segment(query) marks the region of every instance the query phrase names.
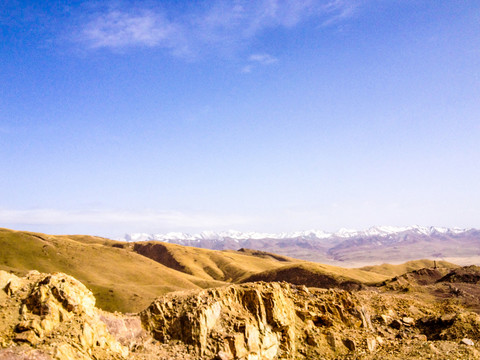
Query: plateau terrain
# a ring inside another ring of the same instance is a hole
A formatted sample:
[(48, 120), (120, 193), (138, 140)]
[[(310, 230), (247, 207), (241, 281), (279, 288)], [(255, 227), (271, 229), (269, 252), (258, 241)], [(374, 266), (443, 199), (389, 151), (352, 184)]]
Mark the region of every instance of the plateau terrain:
[(386, 264), (349, 268), (297, 259), (284, 255), (244, 248), (236, 250), (211, 250), (157, 241), (125, 242), (90, 236), (53, 235), (0, 229), (0, 359), (44, 360), (59, 359), (221, 359), (478, 359), (480, 355), (480, 266), (462, 266), (439, 260), (414, 260), (397, 265)]

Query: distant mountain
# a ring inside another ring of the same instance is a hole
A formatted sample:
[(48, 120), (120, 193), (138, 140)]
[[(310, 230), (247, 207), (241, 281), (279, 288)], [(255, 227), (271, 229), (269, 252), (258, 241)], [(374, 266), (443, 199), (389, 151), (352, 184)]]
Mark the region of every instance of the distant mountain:
[(455, 260), (459, 263), (467, 264), (480, 262), (480, 230), (476, 229), (413, 226), (405, 227), (377, 226), (362, 231), (342, 229), (335, 233), (316, 230), (274, 234), (266, 233), (230, 231), (220, 232), (204, 232), (197, 234), (180, 233), (154, 234), (138, 233), (125, 235), (121, 240), (129, 242), (148, 241), (156, 241), (216, 250), (221, 250), (246, 248), (270, 252), (316, 262), (347, 265), (370, 264), (385, 262), (400, 262), (422, 258)]

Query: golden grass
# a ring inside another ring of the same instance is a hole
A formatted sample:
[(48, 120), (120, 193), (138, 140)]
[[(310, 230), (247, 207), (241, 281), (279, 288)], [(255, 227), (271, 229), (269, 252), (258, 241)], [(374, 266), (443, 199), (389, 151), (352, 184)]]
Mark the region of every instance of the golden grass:
[[(99, 307), (109, 311), (136, 312), (144, 309), (158, 296), (173, 291), (222, 286), (228, 283), (239, 283), (253, 277), (259, 280), (274, 281), (290, 281), (312, 277), (331, 279), (335, 282), (351, 281), (365, 283), (377, 283), (413, 270), (433, 266), (433, 261), (429, 260), (410, 261), (400, 265), (385, 264), (354, 269), (310, 262), (254, 250), (232, 251), (217, 251), (157, 242), (125, 243), (99, 237), (78, 235), (51, 235), (29, 232), (0, 229), (0, 270), (12, 271), (22, 275), (33, 269), (46, 273), (61, 272), (74, 276), (93, 291)], [(438, 260), (437, 266), (453, 268), (457, 265)]]
[(110, 311), (134, 312), (142, 310), (147, 306), (157, 297), (171, 291), (220, 286), (222, 282), (203, 279), (176, 271), (127, 249), (112, 247), (117, 242), (100, 238), (77, 236), (54, 236), (28, 232), (0, 229), (0, 269), (14, 272), (22, 275), (33, 269), (43, 272), (63, 272), (73, 276), (82, 282), (91, 289), (97, 299), (97, 306)]
[(293, 259), (262, 253), (258, 256), (248, 252), (230, 251), (220, 251), (197, 248), (153, 241), (149, 241), (135, 244), (134, 248), (141, 253), (168, 266), (171, 266), (181, 271), (206, 280), (217, 280), (231, 282), (235, 282), (242, 278), (249, 275), (270, 269), (280, 267), (290, 262), (302, 262), (299, 260)]
[[(430, 268), (434, 267), (434, 260), (422, 259), (420, 260), (414, 260), (406, 262), (401, 264), (395, 265), (385, 263), (380, 265), (368, 266), (362, 267), (358, 269), (364, 271), (371, 272), (383, 275), (390, 277), (389, 278), (401, 275), (411, 271), (417, 270), (423, 268)], [(458, 268), (459, 266), (455, 264), (445, 261), (436, 261), (437, 267), (451, 269)]]
[[(388, 279), (387, 276), (358, 269), (343, 268), (331, 265), (318, 264), (305, 261), (287, 265), (242, 278), (241, 281), (251, 281), (251, 279), (267, 281), (290, 281), (297, 276), (299, 279), (309, 275), (311, 277), (326, 276), (337, 282), (351, 281), (365, 283), (373, 283), (382, 281)], [(294, 274), (303, 274), (299, 277)]]

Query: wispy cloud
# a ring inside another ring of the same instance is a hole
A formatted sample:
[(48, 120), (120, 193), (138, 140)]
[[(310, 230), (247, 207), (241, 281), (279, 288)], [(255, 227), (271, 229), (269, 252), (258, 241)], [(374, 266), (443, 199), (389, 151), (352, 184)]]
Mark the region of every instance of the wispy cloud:
[(77, 227), (83, 225), (86, 227), (101, 225), (103, 227), (115, 228), (120, 226), (124, 228), (163, 229), (171, 230), (186, 229), (202, 230), (209, 229), (223, 229), (242, 225), (251, 222), (253, 219), (242, 216), (223, 214), (191, 213), (176, 211), (140, 211), (136, 212), (130, 211), (96, 210), (73, 211), (54, 209), (44, 209), (22, 210), (0, 209), (0, 223), (4, 226), (29, 225), (54, 226), (64, 227), (70, 225)]
[(262, 65), (264, 66), (273, 64), (277, 62), (278, 60), (277, 58), (265, 53), (261, 53), (263, 54), (253, 54), (249, 56), (248, 61), (249, 63), (242, 68), (242, 72), (245, 73), (251, 73), (257, 64), (258, 65)]
[[(343, 0), (261, 0), (257, 1), (243, 0), (230, 1), (216, 0), (207, 3), (190, 5), (187, 9), (176, 13), (167, 8), (153, 7), (148, 3), (132, 8), (118, 5), (107, 9), (102, 8), (92, 12), (86, 19), (81, 21), (76, 30), (76, 39), (92, 48), (119, 49), (136, 46), (169, 48), (175, 55), (190, 56), (211, 50), (231, 51), (246, 43), (266, 29), (279, 27), (288, 28), (310, 19), (315, 19), (320, 25), (351, 16), (355, 7), (354, 2)], [(272, 59), (266, 58), (262, 61), (268, 61)]]
[(359, 5), (359, 2), (355, 2), (347, 0), (335, 0), (337, 1), (332, 1), (324, 8), (330, 16), (329, 16), (323, 21), (322, 26), (329, 26), (334, 24), (345, 19), (349, 18), (354, 15), (356, 10)]
[(258, 63), (263, 65), (267, 65), (272, 64), (278, 61), (278, 59), (268, 54), (253, 54), (249, 57), (249, 61)]
[(88, 41), (89, 45), (94, 48), (107, 47), (116, 48), (130, 46), (166, 46), (175, 34), (175, 26), (167, 21), (161, 14), (148, 11), (144, 11), (140, 13), (128, 13), (116, 10), (103, 14), (99, 14), (84, 26), (82, 33), (84, 40)]

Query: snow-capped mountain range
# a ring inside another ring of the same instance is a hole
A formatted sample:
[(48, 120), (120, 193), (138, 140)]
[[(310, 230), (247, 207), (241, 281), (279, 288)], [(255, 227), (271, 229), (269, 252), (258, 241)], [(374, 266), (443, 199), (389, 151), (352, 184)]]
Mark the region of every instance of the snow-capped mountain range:
[[(313, 261), (344, 266), (359, 264), (367, 264), (387, 262), (401, 262), (416, 259), (426, 258), (433, 259), (450, 259), (460, 264), (462, 259), (467, 259), (463, 263), (480, 263), (480, 230), (438, 227), (411, 226), (405, 227), (376, 226), (362, 231), (343, 229), (333, 233), (317, 230), (313, 230), (275, 234), (271, 233), (245, 232), (234, 231), (214, 232), (207, 231), (196, 234), (173, 232), (165, 234), (153, 234), (141, 233), (127, 234), (119, 240), (130, 242), (147, 241), (159, 241), (174, 244), (217, 250), (238, 250), (242, 248), (263, 251)], [(474, 258), (479, 260), (470, 260)]]
[(224, 241), (225, 239), (242, 240), (282, 239), (295, 239), (299, 238), (308, 239), (318, 239), (341, 238), (345, 239), (357, 237), (386, 236), (409, 232), (423, 235), (442, 234), (458, 234), (469, 231), (470, 229), (436, 227), (432, 226), (428, 227), (420, 226), (396, 227), (390, 226), (375, 226), (365, 230), (360, 231), (342, 228), (336, 233), (327, 232), (320, 230), (311, 230), (294, 232), (272, 233), (250, 232), (243, 232), (232, 230), (220, 232), (206, 231), (197, 234), (193, 234), (178, 232), (171, 232), (164, 234), (135, 233), (127, 234), (123, 237), (116, 240), (132, 242), (141, 241), (151, 241), (151, 240), (175, 243), (179, 241), (192, 241), (192, 242), (205, 240), (214, 241)]

